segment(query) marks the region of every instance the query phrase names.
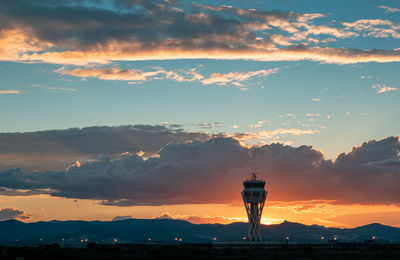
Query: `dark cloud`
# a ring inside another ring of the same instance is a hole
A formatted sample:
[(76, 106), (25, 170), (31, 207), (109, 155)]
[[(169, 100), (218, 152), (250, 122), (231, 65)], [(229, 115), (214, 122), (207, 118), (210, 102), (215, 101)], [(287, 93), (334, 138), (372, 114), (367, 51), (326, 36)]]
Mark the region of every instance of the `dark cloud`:
[(237, 140), (229, 138), (215, 138), (202, 142), (171, 144), (164, 147), (159, 153), (159, 158), (144, 159), (134, 154), (121, 157), (117, 159), (102, 158), (101, 160), (72, 167), (68, 171), (56, 172), (26, 173), (18, 169), (12, 169), (0, 173), (0, 183), (6, 189), (2, 193), (7, 195), (10, 190), (17, 189), (39, 191), (60, 197), (101, 200), (105, 205), (152, 205), (198, 203), (240, 203), (241, 183), (248, 173), (255, 171), (265, 178), (270, 192), (269, 199), (276, 201), (311, 200), (328, 200), (335, 203), (400, 204), (400, 174), (399, 157), (400, 149), (398, 137), (389, 137), (382, 140), (367, 142), (345, 154), (341, 154), (335, 162), (325, 160), (323, 154), (309, 146), (294, 147), (281, 144), (274, 144), (249, 148), (241, 146)]
[(77, 160), (84, 161), (96, 159), (102, 156), (116, 156), (122, 153), (136, 153), (140, 151), (144, 151), (144, 156), (149, 156), (157, 153), (163, 147), (169, 143), (181, 143), (189, 141), (203, 141), (209, 139), (209, 135), (204, 133), (190, 132), (183, 131), (179, 125), (173, 125), (168, 127), (156, 125), (129, 125), (127, 126), (109, 127), (101, 126), (81, 128), (74, 128), (63, 130), (55, 130), (35, 132), (17, 133), (0, 133), (0, 170), (4, 170), (17, 167), (27, 171), (42, 170), (59, 170), (64, 169)]
[(115, 216), (112, 220), (112, 221), (116, 221), (123, 220), (132, 219), (132, 216), (128, 215), (124, 215), (126, 216)]
[(0, 209), (0, 221), (9, 220), (11, 219), (26, 220), (31, 218), (31, 216), (23, 211), (11, 208), (2, 208), (4, 209)]

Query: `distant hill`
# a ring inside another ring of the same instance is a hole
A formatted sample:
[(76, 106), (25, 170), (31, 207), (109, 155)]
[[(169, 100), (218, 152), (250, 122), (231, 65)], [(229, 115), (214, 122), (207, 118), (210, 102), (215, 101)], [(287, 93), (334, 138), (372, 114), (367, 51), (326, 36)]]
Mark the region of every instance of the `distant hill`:
[[(247, 223), (234, 223), (226, 225), (220, 224), (201, 224), (197, 225), (183, 220), (163, 219), (129, 219), (116, 221), (57, 221), (26, 223), (14, 220), (0, 221), (0, 245), (32, 245), (52, 243), (57, 243), (67, 245), (84, 245), (89, 242), (104, 243), (129, 243), (142, 241), (150, 243), (165, 242), (179, 242), (179, 238), (184, 242), (192, 242), (197, 243), (214, 241), (214, 237), (219, 241), (240, 241), (247, 235), (248, 227)], [(288, 236), (291, 242), (306, 243), (327, 241), (336, 237), (338, 241), (349, 242), (361, 242), (370, 239), (374, 236), (377, 242), (392, 243), (400, 243), (400, 228), (391, 227), (379, 224), (372, 224), (350, 229), (331, 228), (315, 225), (306, 225), (286, 221), (280, 224), (262, 226), (262, 234), (264, 241), (273, 242), (281, 242)]]

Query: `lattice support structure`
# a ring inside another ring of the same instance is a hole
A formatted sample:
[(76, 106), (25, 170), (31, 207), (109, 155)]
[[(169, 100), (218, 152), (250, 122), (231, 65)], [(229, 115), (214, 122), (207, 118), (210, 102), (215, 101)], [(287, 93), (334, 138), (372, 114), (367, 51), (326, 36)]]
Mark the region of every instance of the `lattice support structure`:
[(242, 192), (242, 196), (249, 222), (249, 230), (247, 238), (247, 241), (254, 242), (261, 242), (262, 240), (260, 223), (263, 209), (267, 194), (267, 192), (264, 187), (265, 187), (265, 182), (261, 180), (257, 180), (256, 175), (254, 172), (251, 180), (247, 180), (243, 182), (244, 188)]

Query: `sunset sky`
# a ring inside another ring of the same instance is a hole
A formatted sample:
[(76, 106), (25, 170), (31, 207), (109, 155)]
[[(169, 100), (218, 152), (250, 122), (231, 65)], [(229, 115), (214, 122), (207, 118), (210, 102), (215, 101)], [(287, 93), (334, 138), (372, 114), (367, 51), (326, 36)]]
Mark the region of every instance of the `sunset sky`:
[(272, 224), (287, 221), (341, 227), (351, 227), (376, 222), (400, 227), (400, 2), (363, 0), (344, 1), (286, 0), (211, 1), (145, 0), (1, 0), (0, 5), (0, 220), (15, 218), (27, 222), (58, 219), (107, 220), (127, 218), (176, 218), (198, 223), (227, 223), (247, 220), (241, 196), (242, 182), (253, 171), (265, 180), (268, 193), (262, 224)]

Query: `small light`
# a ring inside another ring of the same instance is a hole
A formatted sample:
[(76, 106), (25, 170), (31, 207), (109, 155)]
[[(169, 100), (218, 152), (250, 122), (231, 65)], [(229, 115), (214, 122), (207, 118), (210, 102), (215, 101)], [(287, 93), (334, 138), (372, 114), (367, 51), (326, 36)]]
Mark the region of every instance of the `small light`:
[(248, 237), (243, 237), (243, 240), (246, 240), (247, 238)]
[(173, 239), (176, 241), (179, 239), (176, 237)]
[(83, 241), (85, 240), (81, 239), (81, 243), (85, 242)]
[(213, 240), (216, 241), (218, 239), (215, 237), (213, 237)]
[(372, 239), (375, 240), (377, 238), (374, 236), (372, 236)]
[(182, 242), (183, 239), (181, 238), (179, 238), (179, 242)]
[(286, 240), (289, 240), (290, 239), (288, 235), (286, 238)]
[(119, 241), (117, 240), (119, 239), (115, 238), (112, 240), (116, 243)]
[(88, 238), (87, 239), (86, 237), (85, 242), (88, 242)]
[(321, 236), (321, 240), (324, 240), (325, 239), (324, 236)]
[(151, 241), (153, 239), (149, 238), (148, 237), (148, 241)]
[(332, 239), (337, 240), (337, 238), (335, 237)]
[(62, 242), (63, 241), (66, 239), (62, 238)]

